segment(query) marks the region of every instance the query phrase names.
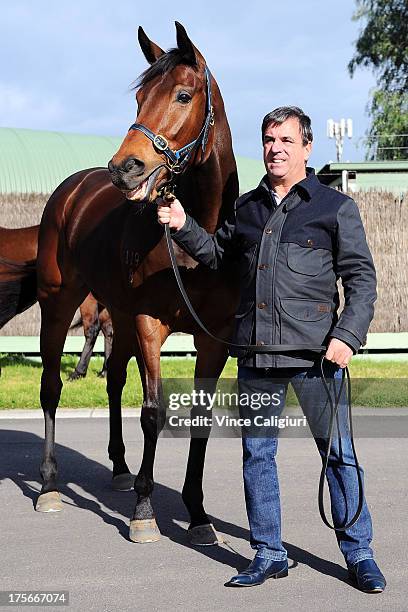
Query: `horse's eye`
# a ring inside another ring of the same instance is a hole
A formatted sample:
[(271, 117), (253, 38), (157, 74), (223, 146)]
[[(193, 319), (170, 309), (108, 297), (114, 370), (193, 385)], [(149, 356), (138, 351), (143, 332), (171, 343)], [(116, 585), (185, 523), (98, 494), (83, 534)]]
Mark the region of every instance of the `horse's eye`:
[(192, 98), (190, 94), (184, 91), (182, 91), (177, 94), (177, 101), (183, 104), (188, 104), (191, 100)]

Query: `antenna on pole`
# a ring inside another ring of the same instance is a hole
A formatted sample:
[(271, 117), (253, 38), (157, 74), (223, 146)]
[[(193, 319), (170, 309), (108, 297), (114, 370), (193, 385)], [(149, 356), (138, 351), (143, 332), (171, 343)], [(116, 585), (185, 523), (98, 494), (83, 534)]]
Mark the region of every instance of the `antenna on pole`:
[(347, 134), (347, 138), (351, 139), (353, 134), (353, 130), (352, 119), (349, 118), (347, 119), (342, 118), (341, 120), (336, 122), (332, 119), (328, 119), (327, 124), (327, 134), (328, 138), (335, 139), (336, 148), (337, 156), (337, 161), (340, 162), (343, 154), (344, 138)]

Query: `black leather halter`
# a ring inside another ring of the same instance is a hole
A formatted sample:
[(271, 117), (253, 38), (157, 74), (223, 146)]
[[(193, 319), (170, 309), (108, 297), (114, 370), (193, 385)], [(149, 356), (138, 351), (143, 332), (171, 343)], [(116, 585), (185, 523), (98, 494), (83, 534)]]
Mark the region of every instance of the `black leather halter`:
[(201, 146), (202, 150), (202, 156), (204, 156), (208, 140), (210, 127), (214, 125), (214, 113), (212, 101), (211, 74), (207, 66), (205, 66), (206, 86), (206, 115), (202, 129), (195, 140), (177, 150), (172, 150), (169, 146), (168, 141), (165, 136), (155, 133), (145, 126), (139, 123), (135, 123), (130, 126), (129, 130), (136, 130), (140, 131), (151, 140), (155, 149), (167, 157), (167, 162), (166, 167), (173, 174), (181, 174), (185, 169), (194, 152)]

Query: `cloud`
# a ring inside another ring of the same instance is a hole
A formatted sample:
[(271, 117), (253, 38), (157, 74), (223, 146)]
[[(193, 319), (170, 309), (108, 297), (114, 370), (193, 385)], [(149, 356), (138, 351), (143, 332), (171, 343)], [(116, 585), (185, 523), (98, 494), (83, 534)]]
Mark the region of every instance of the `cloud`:
[(14, 84), (0, 82), (0, 116), (3, 127), (20, 127), (44, 129), (48, 129), (49, 125), (53, 123), (58, 123), (64, 115), (64, 107), (61, 101), (51, 94), (46, 96), (32, 91), (27, 91), (21, 86)]
[(128, 86), (147, 65), (138, 47), (136, 34), (137, 26), (141, 24), (154, 41), (164, 48), (175, 46), (174, 20), (179, 20), (185, 25), (192, 39), (203, 53), (221, 88), (233, 134), (237, 154), (260, 157), (259, 121), (270, 108), (282, 104), (298, 104), (311, 114), (317, 136), (314, 153), (317, 165), (325, 162), (331, 145), (324, 136), (327, 117), (340, 118), (346, 114), (355, 120), (356, 134), (364, 134), (368, 121), (364, 113), (373, 79), (369, 73), (360, 70), (351, 81), (347, 70), (358, 28), (351, 20), (356, 0), (344, 0), (341, 4), (319, 0), (300, 3), (296, 0), (288, 0), (277, 7), (266, 0), (237, 0), (233, 3), (207, 0), (205, 4), (195, 3), (182, 10), (163, 0), (156, 0), (154, 5), (133, 0), (121, 0), (120, 5), (92, 0), (83, 0), (79, 3), (62, 0), (53, 4), (46, 0), (21, 0), (8, 4), (2, 15), (0, 30), (4, 58), (0, 88), (0, 122), (7, 126), (122, 135), (134, 117), (135, 109), (133, 98), (127, 91)]

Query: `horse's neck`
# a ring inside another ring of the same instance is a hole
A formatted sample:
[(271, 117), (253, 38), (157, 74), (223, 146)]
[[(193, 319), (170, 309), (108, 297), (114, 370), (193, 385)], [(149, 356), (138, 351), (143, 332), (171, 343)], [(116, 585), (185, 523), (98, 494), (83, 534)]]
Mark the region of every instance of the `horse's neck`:
[(185, 204), (188, 211), (197, 222), (209, 232), (213, 233), (230, 211), (238, 194), (238, 183), (235, 159), (231, 147), (222, 152), (215, 146), (209, 158), (203, 165), (191, 170), (180, 192), (181, 202)]

